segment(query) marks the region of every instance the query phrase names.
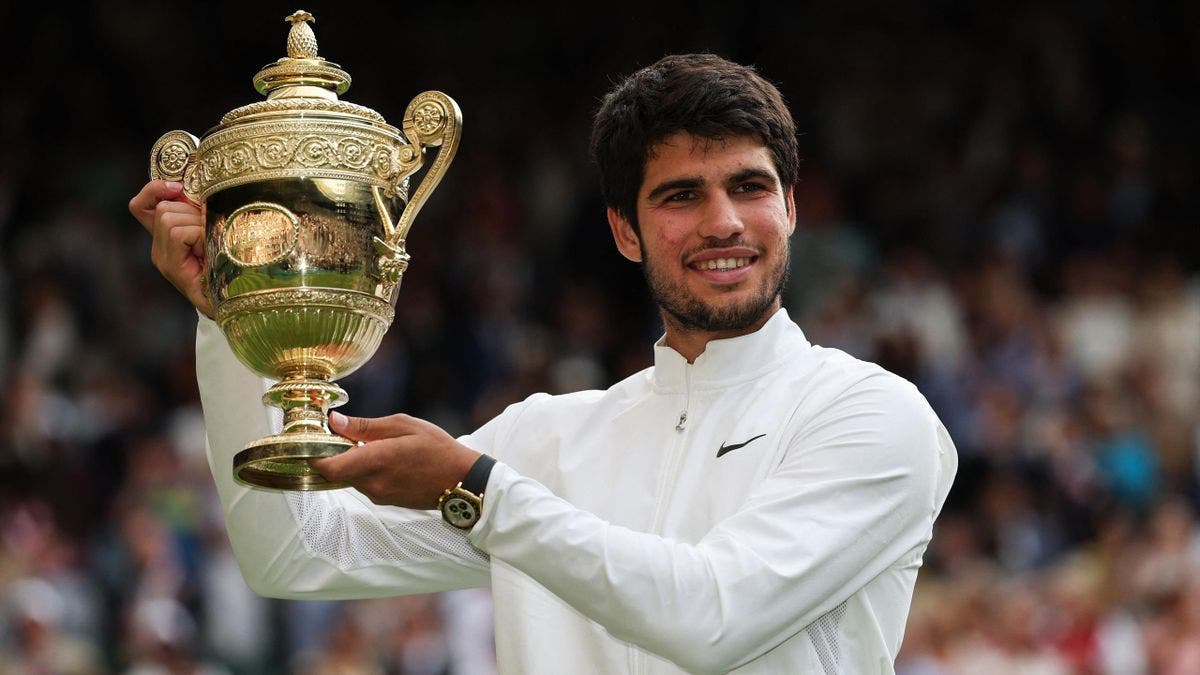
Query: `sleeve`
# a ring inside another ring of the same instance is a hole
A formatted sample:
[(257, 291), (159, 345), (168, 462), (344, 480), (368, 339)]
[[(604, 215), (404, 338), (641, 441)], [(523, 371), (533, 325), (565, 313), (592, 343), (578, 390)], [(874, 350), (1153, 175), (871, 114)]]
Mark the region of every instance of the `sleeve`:
[[(489, 558), (469, 543), (463, 532), (445, 523), (437, 512), (377, 506), (357, 491), (348, 489), (310, 492), (286, 492), (263, 490), (238, 484), (233, 480), (233, 457), (248, 441), (277, 432), (280, 417), (260, 401), (269, 383), (247, 369), (236, 359), (215, 322), (201, 315), (197, 335), (197, 375), (206, 425), (209, 464), (225, 514), (226, 527), (238, 564), (249, 586), (260, 595), (289, 598), (340, 599), (423, 593), (489, 585)], [(486, 427), (463, 442), (487, 449), (493, 427)]]
[(612, 525), (554, 496), (547, 488), (499, 464), (489, 480), (484, 515), (469, 536), (482, 550), (526, 574), (616, 636), (665, 657), (692, 672), (726, 672), (760, 656), (804, 628), (893, 565), (919, 563), (958, 463), (951, 441), (922, 397), (908, 383), (889, 375), (842, 397), (794, 435), (784, 459), (768, 478), (756, 488), (740, 511), (717, 525), (694, 546)]

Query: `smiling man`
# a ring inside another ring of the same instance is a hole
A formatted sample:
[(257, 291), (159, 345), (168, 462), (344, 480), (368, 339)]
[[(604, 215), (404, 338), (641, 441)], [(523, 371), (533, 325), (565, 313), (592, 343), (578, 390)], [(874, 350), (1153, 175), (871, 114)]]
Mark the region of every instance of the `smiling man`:
[[(208, 430), (210, 458), (235, 552), (249, 584), (262, 594), (296, 598), (349, 598), (491, 586), (498, 666), (507, 673), (892, 673), (921, 559), (956, 470), (956, 454), (944, 429), (913, 385), (871, 364), (810, 344), (780, 306), (790, 236), (795, 226), (796, 139), (793, 123), (778, 91), (751, 69), (710, 55), (671, 56), (631, 76), (608, 94), (595, 120), (592, 148), (601, 173), (611, 232), (622, 255), (641, 264), (665, 325), (650, 368), (601, 391), (532, 396), (457, 441), (429, 422), (402, 415), (371, 420), (333, 416), (333, 430), (364, 443), (342, 455), (313, 463), (325, 475), (358, 488), (324, 493), (271, 493), (235, 485), (229, 469), (232, 456), (249, 440), (269, 433), (273, 422), (256, 400), (264, 385), (236, 361), (213, 321), (201, 315), (197, 344), (198, 373)], [(198, 212), (178, 200), (179, 186), (152, 182), (129, 205), (154, 236), (155, 264), (206, 314), (198, 283)]]

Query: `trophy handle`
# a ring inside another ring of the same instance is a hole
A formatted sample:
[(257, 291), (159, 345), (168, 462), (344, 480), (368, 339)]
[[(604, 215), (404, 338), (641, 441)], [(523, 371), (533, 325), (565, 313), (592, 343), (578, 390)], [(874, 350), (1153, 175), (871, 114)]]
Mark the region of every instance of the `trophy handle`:
[[(461, 134), (462, 114), (456, 102), (444, 93), (437, 91), (426, 91), (415, 97), (406, 108), (402, 127), (404, 135), (412, 145), (401, 150), (401, 170), (396, 179), (396, 186), (423, 165), (423, 156), (428, 148), (440, 147), (435, 159), (413, 193), (397, 221), (393, 225), (386, 210), (384, 214), (388, 248), (403, 252), (405, 239), (417, 214), (442, 179), (457, 150)], [(381, 201), (377, 192), (376, 201)]]
[(185, 131), (175, 130), (162, 135), (152, 148), (150, 155), (149, 172), (151, 180), (181, 181), (184, 186), (183, 192), (185, 197), (194, 203), (198, 203), (199, 194), (195, 190), (195, 176), (193, 170), (200, 139)]
[(387, 192), (394, 196), (400, 183), (423, 165), (425, 150), (441, 146), (432, 164), (413, 193), (397, 221), (393, 221), (382, 191), (378, 186), (371, 189), (381, 216), (386, 239), (374, 237), (374, 245), (379, 256), (378, 262), (386, 293), (393, 293), (407, 267), (410, 258), (405, 249), (406, 236), (417, 214), (442, 179), (457, 150), (461, 134), (462, 114), (456, 102), (444, 93), (437, 91), (426, 91), (415, 97), (406, 108), (402, 127), (404, 135), (411, 144), (403, 147), (400, 152), (400, 169), (393, 188)]

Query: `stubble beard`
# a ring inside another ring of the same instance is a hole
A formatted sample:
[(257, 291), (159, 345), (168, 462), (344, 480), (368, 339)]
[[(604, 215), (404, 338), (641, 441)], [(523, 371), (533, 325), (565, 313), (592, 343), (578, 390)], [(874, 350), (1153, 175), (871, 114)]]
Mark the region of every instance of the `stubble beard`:
[(651, 297), (658, 307), (678, 323), (680, 327), (689, 330), (712, 332), (733, 331), (745, 329), (757, 323), (774, 305), (780, 296), (788, 274), (790, 251), (786, 240), (782, 249), (784, 253), (777, 261), (775, 266), (768, 270), (755, 294), (741, 302), (716, 306), (708, 304), (693, 296), (681, 285), (671, 280), (668, 275), (657, 272), (657, 266), (650, 261), (646, 249), (642, 246), (642, 269)]

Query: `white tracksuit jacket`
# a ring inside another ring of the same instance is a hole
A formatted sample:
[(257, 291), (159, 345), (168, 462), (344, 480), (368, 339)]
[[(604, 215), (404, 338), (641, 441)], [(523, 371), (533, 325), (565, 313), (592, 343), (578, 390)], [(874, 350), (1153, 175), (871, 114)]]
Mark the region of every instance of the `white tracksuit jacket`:
[(811, 345), (782, 309), (756, 334), (711, 342), (693, 365), (662, 343), (655, 347), (655, 365), (603, 391), (530, 396), (461, 441), (500, 460), (487, 483), (482, 520), (467, 534), (451, 527), (437, 513), (376, 506), (355, 490), (281, 493), (245, 488), (232, 482), (232, 457), (248, 441), (272, 433), (272, 414), (258, 401), (265, 383), (236, 362), (214, 322), (201, 318), (197, 360), (212, 466), (235, 555), (250, 586), (264, 595), (294, 598), (363, 598), (490, 585), (494, 603), (497, 658), (501, 672), (517, 674), (735, 672), (742, 673), (890, 673), (902, 637), (918, 568), (958, 464), (952, 442), (924, 399), (909, 382), (843, 353)]

